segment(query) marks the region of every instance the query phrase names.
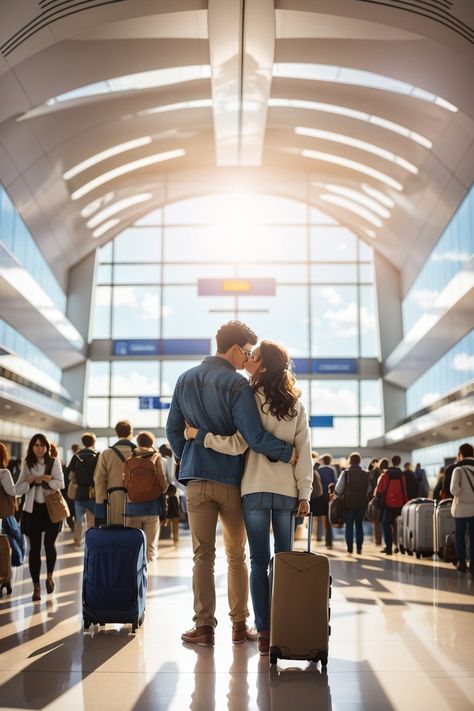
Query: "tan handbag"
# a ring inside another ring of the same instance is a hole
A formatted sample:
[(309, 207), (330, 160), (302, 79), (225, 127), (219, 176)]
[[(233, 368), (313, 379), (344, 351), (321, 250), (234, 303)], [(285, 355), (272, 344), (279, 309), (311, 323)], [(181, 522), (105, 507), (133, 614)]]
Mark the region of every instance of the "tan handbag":
[(8, 494), (3, 488), (2, 484), (0, 482), (0, 519), (5, 518), (9, 516), (14, 514), (17, 510), (16, 497)]
[(60, 490), (55, 490), (50, 494), (44, 496), (48, 514), (52, 523), (57, 523), (64, 520), (70, 516), (69, 508)]
[(76, 482), (74, 480), (70, 480), (68, 485), (67, 494), (67, 495), (70, 500), (75, 500), (76, 498), (77, 490), (78, 486)]

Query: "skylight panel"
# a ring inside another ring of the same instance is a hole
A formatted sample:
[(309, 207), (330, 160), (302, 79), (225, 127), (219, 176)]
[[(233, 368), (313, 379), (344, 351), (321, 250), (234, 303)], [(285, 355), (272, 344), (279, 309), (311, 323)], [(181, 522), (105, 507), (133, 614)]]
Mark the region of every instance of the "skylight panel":
[(49, 105), (94, 95), (111, 93), (122, 91), (138, 90), (170, 85), (205, 78), (211, 78), (211, 65), (191, 65), (189, 66), (174, 67), (142, 72), (113, 78), (103, 81), (83, 86), (50, 99), (45, 103)]
[(443, 99), (425, 90), (402, 81), (397, 80), (387, 76), (362, 70), (345, 67), (337, 67), (330, 65), (303, 63), (274, 63), (273, 68), (273, 76), (280, 77), (318, 81), (324, 81), (368, 87), (390, 92), (401, 94), (432, 103), (453, 112), (459, 109)]

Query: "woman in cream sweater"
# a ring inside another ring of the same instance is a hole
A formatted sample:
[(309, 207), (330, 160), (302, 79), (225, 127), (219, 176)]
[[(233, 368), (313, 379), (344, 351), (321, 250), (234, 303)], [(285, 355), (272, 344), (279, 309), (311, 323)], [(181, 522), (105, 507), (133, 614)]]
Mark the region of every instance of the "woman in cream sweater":
[[(251, 563), (250, 584), (260, 655), (269, 654), (269, 585), (268, 574), (270, 558), (270, 525), (273, 529), (275, 553), (289, 550), (291, 535), (291, 512), (297, 509), (298, 515), (307, 515), (313, 480), (310, 438), (307, 415), (290, 368), (290, 359), (285, 348), (270, 341), (262, 341), (260, 347), (256, 347), (246, 365), (264, 428), (279, 438), (293, 444), (299, 454), (296, 466), (280, 461), (272, 462), (265, 456), (248, 449), (248, 445), (239, 432), (228, 437), (207, 433), (204, 440), (205, 446), (226, 454), (238, 455), (248, 450), (246, 464), (241, 486), (244, 516), (250, 550)], [(186, 438), (196, 437), (197, 429), (187, 426)]]
[(50, 444), (45, 435), (38, 433), (31, 438), (19, 478), (15, 487), (17, 496), (25, 495), (22, 517), (22, 532), (28, 536), (30, 544), (29, 561), (29, 567), (33, 585), (32, 601), (39, 601), (41, 597), (40, 579), (42, 535), (44, 531), (44, 542), (47, 570), (46, 587), (47, 593), (52, 593), (55, 586), (53, 575), (56, 559), (56, 550), (55, 545), (56, 539), (61, 529), (61, 523), (52, 523), (49, 517), (45, 502), (45, 498), (55, 490), (64, 488), (64, 479), (61, 465), (59, 459), (50, 457)]

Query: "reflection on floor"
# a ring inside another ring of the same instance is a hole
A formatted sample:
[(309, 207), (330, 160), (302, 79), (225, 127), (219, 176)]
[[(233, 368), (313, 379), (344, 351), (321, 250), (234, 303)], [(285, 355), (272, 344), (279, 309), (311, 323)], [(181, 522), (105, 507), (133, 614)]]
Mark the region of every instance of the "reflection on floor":
[(191, 552), (189, 535), (184, 535), (177, 551), (166, 540), (160, 544), (160, 558), (149, 569), (149, 593), (144, 627), (134, 636), (128, 626), (108, 625), (104, 630), (85, 633), (81, 627), (80, 604), (82, 552), (73, 546), (70, 532), (61, 533), (55, 593), (33, 605), (27, 565), (15, 573), (13, 595), (0, 600), (0, 708), (21, 709), (128, 711), (166, 710), (223, 711), (318, 709), (380, 711), (390, 709), (472, 710), (474, 695), (474, 579), (445, 564), (398, 555), (388, 559), (373, 544), (365, 544), (363, 556), (348, 556), (340, 538), (329, 553), (334, 584), (332, 601), (330, 653), (327, 676), (308, 663), (281, 663), (269, 673), (267, 659), (258, 656), (255, 643), (232, 647), (226, 608), (226, 568), (220, 543), (216, 571), (219, 622), (214, 649), (184, 647), (179, 634), (191, 625), (192, 607), (191, 582)]

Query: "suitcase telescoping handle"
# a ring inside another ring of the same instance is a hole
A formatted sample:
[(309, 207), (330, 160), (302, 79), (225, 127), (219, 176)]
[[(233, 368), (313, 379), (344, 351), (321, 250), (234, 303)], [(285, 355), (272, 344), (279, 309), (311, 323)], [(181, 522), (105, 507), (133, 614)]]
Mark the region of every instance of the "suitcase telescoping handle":
[(121, 527), (125, 526), (125, 521), (127, 510), (127, 495), (125, 495), (124, 498), (123, 524), (110, 524), (110, 494), (114, 492), (120, 491), (126, 494), (128, 493), (127, 487), (118, 487), (114, 487), (108, 488), (106, 494), (108, 495), (104, 501), (106, 508), (106, 522), (107, 526)]
[[(290, 551), (293, 550), (295, 533), (296, 528), (297, 512), (292, 510), (291, 515), (291, 532), (290, 547)], [(313, 519), (313, 514), (309, 512), (308, 519), (308, 529), (307, 544), (307, 552), (310, 553), (311, 551), (311, 542)]]

